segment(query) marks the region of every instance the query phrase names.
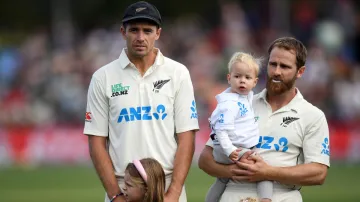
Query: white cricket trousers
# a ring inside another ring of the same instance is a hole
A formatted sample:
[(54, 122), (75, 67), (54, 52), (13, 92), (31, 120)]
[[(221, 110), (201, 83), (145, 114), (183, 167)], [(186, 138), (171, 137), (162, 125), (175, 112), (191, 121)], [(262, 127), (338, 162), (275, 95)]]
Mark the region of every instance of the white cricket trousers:
[[(185, 188), (185, 184), (182, 189), (181, 196), (180, 194), (179, 202), (187, 202), (187, 198)], [(165, 191), (166, 189), (166, 192), (169, 187), (171, 182), (172, 176), (171, 174), (165, 176), (166, 180)], [(122, 189), (124, 186), (124, 179), (122, 176), (121, 178), (117, 178), (118, 180), (119, 187)], [(110, 202), (110, 201), (106, 193), (105, 194), (105, 202)]]
[[(220, 202), (239, 202), (242, 200), (244, 200), (249, 197), (253, 197), (259, 201), (257, 193), (256, 183), (237, 183), (229, 182), (220, 200)], [(273, 192), (272, 202), (302, 202), (302, 197), (299, 191), (291, 189), (277, 183), (274, 183)]]

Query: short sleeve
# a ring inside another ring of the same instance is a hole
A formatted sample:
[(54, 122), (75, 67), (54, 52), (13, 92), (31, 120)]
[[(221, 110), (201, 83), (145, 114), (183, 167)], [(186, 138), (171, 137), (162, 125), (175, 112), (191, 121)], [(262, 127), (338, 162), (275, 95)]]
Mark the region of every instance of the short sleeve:
[(175, 119), (175, 123), (176, 133), (180, 133), (192, 130), (198, 130), (199, 128), (198, 121), (198, 117), (194, 95), (194, 91), (192, 83), (189, 72), (185, 67), (185, 69), (180, 76), (180, 81), (179, 85), (178, 90), (175, 96), (174, 107)]
[(316, 120), (314, 120), (313, 124), (308, 127), (310, 128), (307, 129), (304, 137), (303, 146), (304, 157), (305, 163), (309, 163), (313, 162), (320, 163), (325, 165), (330, 166), (330, 145), (329, 130), (325, 115), (322, 112), (322, 115)]
[(102, 82), (93, 76), (90, 83), (88, 91), (87, 100), (87, 105), (86, 109), (85, 118), (84, 134), (89, 135), (104, 136), (104, 137), (108, 136), (108, 113), (109, 107), (104, 87), (105, 85), (101, 83)]

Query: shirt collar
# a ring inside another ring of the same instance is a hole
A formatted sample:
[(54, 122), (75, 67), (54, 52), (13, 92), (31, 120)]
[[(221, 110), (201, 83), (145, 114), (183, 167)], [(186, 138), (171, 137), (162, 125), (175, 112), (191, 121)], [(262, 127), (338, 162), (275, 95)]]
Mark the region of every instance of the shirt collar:
[[(295, 96), (288, 104), (283, 107), (284, 110), (293, 110), (298, 113), (299, 109), (297, 106), (297, 102), (300, 100), (304, 99), (302, 94), (300, 92), (298, 88), (296, 88), (296, 92), (297, 92)], [(266, 102), (267, 89), (265, 88), (259, 93), (259, 97), (262, 101)]]
[[(124, 69), (132, 64), (128, 57), (126, 53), (126, 48), (123, 48), (123, 49), (119, 57), (119, 59), (121, 67), (122, 68)], [(160, 50), (160, 49), (155, 48), (157, 51), (157, 55), (154, 64), (151, 66), (160, 66), (164, 64), (164, 57)]]
[(216, 98), (218, 102), (219, 103), (225, 101), (238, 101), (240, 97), (248, 98), (246, 97), (251, 96), (253, 95), (253, 91), (250, 91), (248, 95), (243, 95), (236, 93), (232, 93), (230, 89), (231, 88), (227, 88), (226, 90), (221, 93), (217, 95), (216, 94)]

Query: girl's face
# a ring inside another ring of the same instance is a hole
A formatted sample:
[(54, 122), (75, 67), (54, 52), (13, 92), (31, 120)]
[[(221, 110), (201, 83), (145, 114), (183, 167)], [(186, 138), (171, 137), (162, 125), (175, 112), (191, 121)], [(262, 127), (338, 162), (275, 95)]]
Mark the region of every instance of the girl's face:
[(146, 190), (146, 189), (143, 185), (135, 183), (132, 179), (129, 173), (126, 170), (124, 180), (125, 180), (125, 184), (124, 189), (123, 188), (125, 198), (127, 202), (142, 202), (145, 196)]

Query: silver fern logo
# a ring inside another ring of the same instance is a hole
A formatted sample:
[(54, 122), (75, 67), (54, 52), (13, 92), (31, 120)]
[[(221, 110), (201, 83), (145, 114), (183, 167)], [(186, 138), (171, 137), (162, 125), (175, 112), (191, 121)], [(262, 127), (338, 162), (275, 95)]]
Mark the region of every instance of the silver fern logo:
[(153, 92), (158, 93), (161, 88), (167, 83), (171, 80), (169, 79), (167, 80), (159, 80), (153, 83), (154, 86), (153, 91)]
[(290, 123), (299, 119), (300, 118), (294, 117), (283, 117), (283, 121), (280, 125), (284, 127), (287, 127)]
[(137, 8), (135, 11), (137, 12), (135, 13), (140, 12), (146, 9), (146, 7), (139, 7), (141, 8)]

